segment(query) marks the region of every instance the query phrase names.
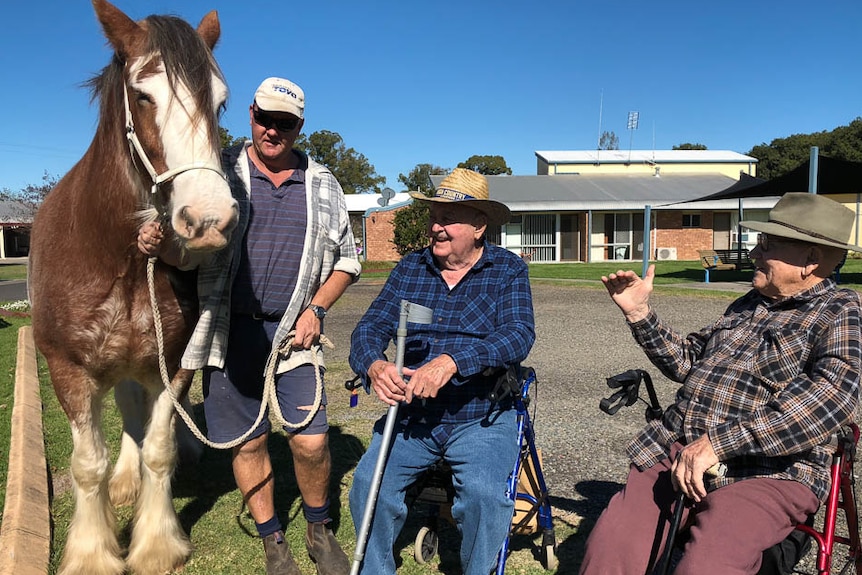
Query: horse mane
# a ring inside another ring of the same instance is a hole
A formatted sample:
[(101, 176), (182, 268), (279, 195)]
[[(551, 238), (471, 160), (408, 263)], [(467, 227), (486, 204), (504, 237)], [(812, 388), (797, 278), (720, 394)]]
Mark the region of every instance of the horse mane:
[[(178, 82), (186, 85), (196, 101), (197, 115), (191, 119), (195, 122), (216, 117), (211, 96), (211, 75), (215, 74), (224, 81), (223, 75), (211, 52), (197, 32), (185, 21), (175, 16), (149, 15), (141, 24), (148, 29), (147, 53), (160, 55), (171, 90), (175, 93)], [(100, 100), (100, 123), (105, 125), (119, 117), (113, 105), (123, 108), (123, 75), (126, 62), (115, 52), (110, 63), (99, 73), (84, 84), (91, 90), (91, 103)], [(213, 145), (219, 147), (218, 129), (211, 129)]]

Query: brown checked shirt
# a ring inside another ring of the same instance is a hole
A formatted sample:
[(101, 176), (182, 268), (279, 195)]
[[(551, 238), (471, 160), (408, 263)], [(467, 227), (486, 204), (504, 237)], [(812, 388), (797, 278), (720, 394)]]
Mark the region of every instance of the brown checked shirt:
[(707, 484), (710, 490), (744, 479), (759, 477), (795, 480), (809, 487), (822, 502), (827, 495), (832, 450), (829, 446), (830, 437), (851, 420), (858, 403), (862, 343), (860, 295), (853, 290), (837, 289), (832, 279), (778, 303), (762, 296), (754, 289), (731, 304), (723, 316), (712, 325), (684, 338), (652, 314), (629, 327), (655, 366), (668, 378), (682, 384), (673, 405), (666, 409), (663, 418), (652, 422), (626, 447), (633, 464), (644, 470), (668, 456), (673, 441), (690, 442), (706, 433), (719, 459), (729, 467), (726, 477), (710, 479)]

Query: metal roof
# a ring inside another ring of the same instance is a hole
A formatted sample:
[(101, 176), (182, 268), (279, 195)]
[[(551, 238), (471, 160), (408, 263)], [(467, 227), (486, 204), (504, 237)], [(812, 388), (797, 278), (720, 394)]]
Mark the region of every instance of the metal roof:
[(0, 224), (28, 224), (32, 223), (32, 218), (31, 209), (25, 204), (16, 200), (0, 200)]
[(535, 151), (536, 157), (550, 164), (590, 164), (613, 163), (640, 163), (657, 164), (688, 163), (757, 163), (758, 159), (737, 152), (724, 150), (586, 150), (584, 151)]
[[(725, 189), (736, 181), (722, 174), (670, 174), (657, 177), (644, 174), (638, 175), (597, 174), (585, 175), (572, 174), (549, 176), (488, 176), (490, 198), (502, 202), (514, 212), (575, 211), (602, 210), (641, 210), (647, 205), (660, 209), (683, 210), (704, 210), (708, 209), (733, 210), (738, 207), (738, 201), (734, 199), (693, 203), (691, 201)], [(771, 208), (778, 198), (747, 199), (745, 205), (749, 208)], [(432, 176), (432, 183), (437, 187), (445, 176)]]
[[(347, 207), (349, 213), (365, 212), (368, 208), (378, 208), (382, 207), (381, 199), (382, 195), (378, 193), (376, 194), (344, 194)], [(408, 201), (411, 198), (407, 192), (396, 193), (389, 201), (388, 204), (390, 206)]]

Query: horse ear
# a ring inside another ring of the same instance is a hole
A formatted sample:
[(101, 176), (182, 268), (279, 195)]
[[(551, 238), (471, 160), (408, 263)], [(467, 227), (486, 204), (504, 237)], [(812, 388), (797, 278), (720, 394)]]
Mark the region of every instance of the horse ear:
[(203, 17), (203, 18), (198, 26), (197, 31), (211, 51), (215, 47), (220, 35), (220, 24), (218, 18), (217, 10), (213, 10)]
[(141, 51), (141, 43), (146, 39), (146, 33), (138, 24), (117, 8), (105, 0), (92, 0), (93, 7), (102, 26), (105, 36), (114, 48), (124, 59), (128, 59), (131, 55)]

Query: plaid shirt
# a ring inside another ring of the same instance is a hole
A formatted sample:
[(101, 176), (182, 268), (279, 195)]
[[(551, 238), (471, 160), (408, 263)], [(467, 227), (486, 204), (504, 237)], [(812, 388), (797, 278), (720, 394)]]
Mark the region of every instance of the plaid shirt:
[[(306, 177), (307, 223), (303, 255), (295, 288), (276, 332), (273, 344), (274, 351), (292, 329), (297, 318), (333, 271), (340, 270), (358, 279), (361, 269), (357, 256), (343, 192), (336, 179), (327, 168), (309, 159)], [(200, 369), (205, 366), (224, 367), (230, 320), (230, 289), (239, 268), (240, 258), (235, 256), (241, 248), (249, 218), (250, 177), (246, 149), (252, 144), (248, 141), (222, 150), (222, 162), (234, 197), (239, 203), (239, 220), (229, 245), (199, 266), (198, 287), (201, 313), (197, 324), (183, 356), (181, 366), (188, 369)], [(281, 361), (277, 369), (278, 373), (312, 361), (311, 350), (301, 350), (290, 354), (288, 362)], [(316, 350), (321, 366), (323, 361), (319, 345)]]
[(830, 485), (829, 470), (833, 450), (828, 444), (830, 436), (851, 420), (858, 401), (862, 339), (860, 331), (860, 296), (853, 290), (837, 289), (833, 281), (827, 279), (806, 291), (780, 302), (771, 301), (753, 290), (730, 305), (724, 315), (712, 325), (684, 339), (652, 314), (629, 327), (655, 366), (670, 379), (683, 384), (661, 420), (652, 421), (626, 448), (633, 463), (643, 470), (668, 456), (673, 441), (690, 442), (706, 433), (719, 459), (728, 465), (727, 477), (710, 479), (707, 486), (713, 489), (744, 479), (758, 477), (795, 480), (809, 487), (822, 502)]
[(482, 418), (494, 408), (487, 397), (497, 377), (482, 374), (488, 368), (498, 368), (519, 363), (526, 358), (535, 340), (534, 317), (527, 265), (515, 254), (486, 242), (483, 255), (458, 284), (450, 290), (435, 263), (429, 247), (405, 256), (391, 273), (384, 287), (357, 325), (352, 335), (350, 367), (364, 378), (369, 367), (375, 360), (386, 360), (385, 350), (396, 337), (401, 299), (433, 309), (432, 324), (408, 323), (404, 363), (405, 367), (416, 368), (442, 354), (450, 355), (457, 366), (457, 373), (435, 398), (403, 404), (399, 410), (402, 421), (416, 420), (435, 425), (434, 438), (443, 442), (455, 424)]

